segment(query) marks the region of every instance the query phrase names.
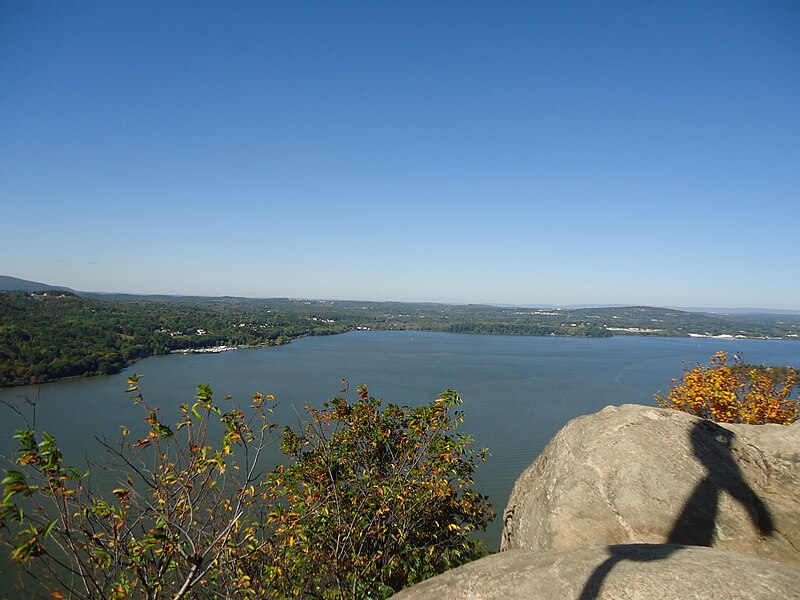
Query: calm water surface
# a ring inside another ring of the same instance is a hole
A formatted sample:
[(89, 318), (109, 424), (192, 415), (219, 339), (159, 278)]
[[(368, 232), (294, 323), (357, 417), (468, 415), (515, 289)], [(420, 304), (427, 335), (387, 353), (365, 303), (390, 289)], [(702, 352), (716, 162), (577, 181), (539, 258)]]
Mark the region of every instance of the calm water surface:
[[(418, 332), (354, 332), (336, 336), (304, 338), (281, 347), (240, 350), (214, 355), (174, 355), (146, 358), (119, 375), (76, 380), (33, 387), (0, 389), (0, 400), (11, 401), (38, 396), (37, 426), (56, 435), (68, 460), (99, 454), (95, 435), (119, 438), (119, 425), (141, 422), (141, 413), (127, 400), (125, 379), (133, 372), (144, 375), (140, 387), (149, 404), (162, 407), (164, 421), (176, 418), (178, 403), (191, 401), (197, 383), (209, 383), (220, 401), (227, 393), (244, 406), (253, 392), (274, 393), (280, 404), (275, 414), (278, 423), (296, 424), (295, 412), (308, 403), (316, 405), (338, 393), (343, 378), (349, 380), (352, 388), (366, 382), (372, 395), (397, 404), (415, 404), (430, 401), (446, 388), (458, 389), (464, 401), (465, 422), (462, 430), (473, 435), (478, 447), (488, 447), (492, 456), (477, 470), (477, 489), (491, 497), (498, 515), (502, 513), (515, 480), (566, 421), (612, 404), (635, 403), (654, 405), (653, 394), (666, 389), (686, 364), (706, 363), (717, 350), (740, 353), (747, 362), (800, 367), (800, 342), (775, 340), (723, 340), (680, 338), (617, 337), (601, 339), (487, 336)], [(10, 437), (21, 423), (9, 409), (0, 406), (0, 451), (5, 457), (14, 453)], [(485, 537), (491, 549), (499, 545), (500, 517)]]

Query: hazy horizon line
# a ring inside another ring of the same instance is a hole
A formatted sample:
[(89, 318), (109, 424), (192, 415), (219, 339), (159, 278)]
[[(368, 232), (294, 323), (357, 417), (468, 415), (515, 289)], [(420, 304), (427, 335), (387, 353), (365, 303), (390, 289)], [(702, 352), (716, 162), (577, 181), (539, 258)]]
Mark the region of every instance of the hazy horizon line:
[(0, 276), (53, 289), (64, 289), (81, 294), (144, 296), (163, 296), (179, 298), (240, 298), (265, 300), (274, 299), (283, 299), (308, 301), (396, 303), (413, 304), (436, 304), (454, 306), (489, 306), (505, 308), (562, 309), (609, 308), (643, 307), (661, 308), (689, 312), (740, 313), (800, 314), (800, 308), (778, 308), (742, 306), (691, 306), (670, 304), (603, 302), (540, 303), (534, 302), (512, 303), (497, 302), (430, 300), (416, 300), (388, 297), (358, 298), (293, 295), (227, 294), (208, 294), (165, 292), (139, 292), (92, 290), (79, 290), (68, 286), (46, 283), (9, 275)]

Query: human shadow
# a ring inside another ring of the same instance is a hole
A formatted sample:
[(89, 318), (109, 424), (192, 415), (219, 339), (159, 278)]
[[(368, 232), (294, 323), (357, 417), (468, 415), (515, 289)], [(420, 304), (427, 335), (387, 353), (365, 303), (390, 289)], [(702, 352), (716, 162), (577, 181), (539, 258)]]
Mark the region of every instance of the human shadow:
[(641, 544), (613, 545), (608, 547), (610, 556), (594, 570), (581, 592), (580, 600), (593, 600), (597, 598), (605, 579), (617, 563), (623, 560), (645, 562), (665, 559), (685, 546), (713, 546), (721, 492), (727, 492), (746, 509), (753, 523), (762, 535), (769, 536), (774, 532), (774, 521), (767, 506), (744, 478), (731, 451), (734, 433), (712, 422), (703, 420), (694, 425), (690, 435), (694, 456), (707, 468), (707, 475), (699, 482), (683, 507), (668, 536), (666, 544)]
[(626, 560), (636, 562), (647, 562), (665, 559), (685, 546), (670, 544), (627, 544), (625, 545), (614, 545), (608, 546), (609, 557), (595, 569), (582, 590), (579, 600), (595, 600), (598, 596), (606, 577), (619, 561)]

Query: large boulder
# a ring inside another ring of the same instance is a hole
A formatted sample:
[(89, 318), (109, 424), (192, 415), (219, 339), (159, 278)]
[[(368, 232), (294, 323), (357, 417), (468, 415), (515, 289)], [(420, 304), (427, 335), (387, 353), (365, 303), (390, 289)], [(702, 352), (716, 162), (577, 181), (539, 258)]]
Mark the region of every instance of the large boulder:
[(671, 410), (624, 404), (573, 420), (561, 430), (517, 481), (504, 514), (504, 526), (501, 550), (547, 550), (636, 543), (697, 545), (753, 554), (785, 562), (800, 563), (800, 421), (791, 426), (717, 424)]
[(672, 545), (631, 545), (536, 552), (520, 550), (499, 553), (452, 570), (402, 591), (394, 596), (398, 600), (483, 600), (506, 599), (544, 600), (561, 599), (584, 600), (629, 600), (680, 599), (715, 600), (721, 598), (735, 598), (739, 600), (779, 600), (800, 599), (800, 571), (795, 566), (750, 555), (709, 548)]

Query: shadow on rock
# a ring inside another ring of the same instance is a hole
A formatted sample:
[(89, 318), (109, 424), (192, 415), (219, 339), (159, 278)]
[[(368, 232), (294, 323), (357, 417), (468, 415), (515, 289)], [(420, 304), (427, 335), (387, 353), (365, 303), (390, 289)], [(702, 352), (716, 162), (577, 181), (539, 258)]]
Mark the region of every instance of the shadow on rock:
[(734, 433), (709, 421), (701, 421), (694, 426), (690, 434), (694, 455), (707, 468), (708, 474), (698, 483), (672, 527), (666, 544), (637, 544), (608, 546), (610, 557), (596, 568), (582, 590), (579, 600), (592, 600), (598, 597), (604, 581), (616, 564), (624, 560), (639, 562), (663, 560), (687, 545), (700, 546), (713, 546), (716, 523), (721, 492), (727, 492), (746, 509), (753, 523), (763, 535), (771, 535), (774, 530), (774, 522), (768, 507), (745, 480), (731, 452)]

